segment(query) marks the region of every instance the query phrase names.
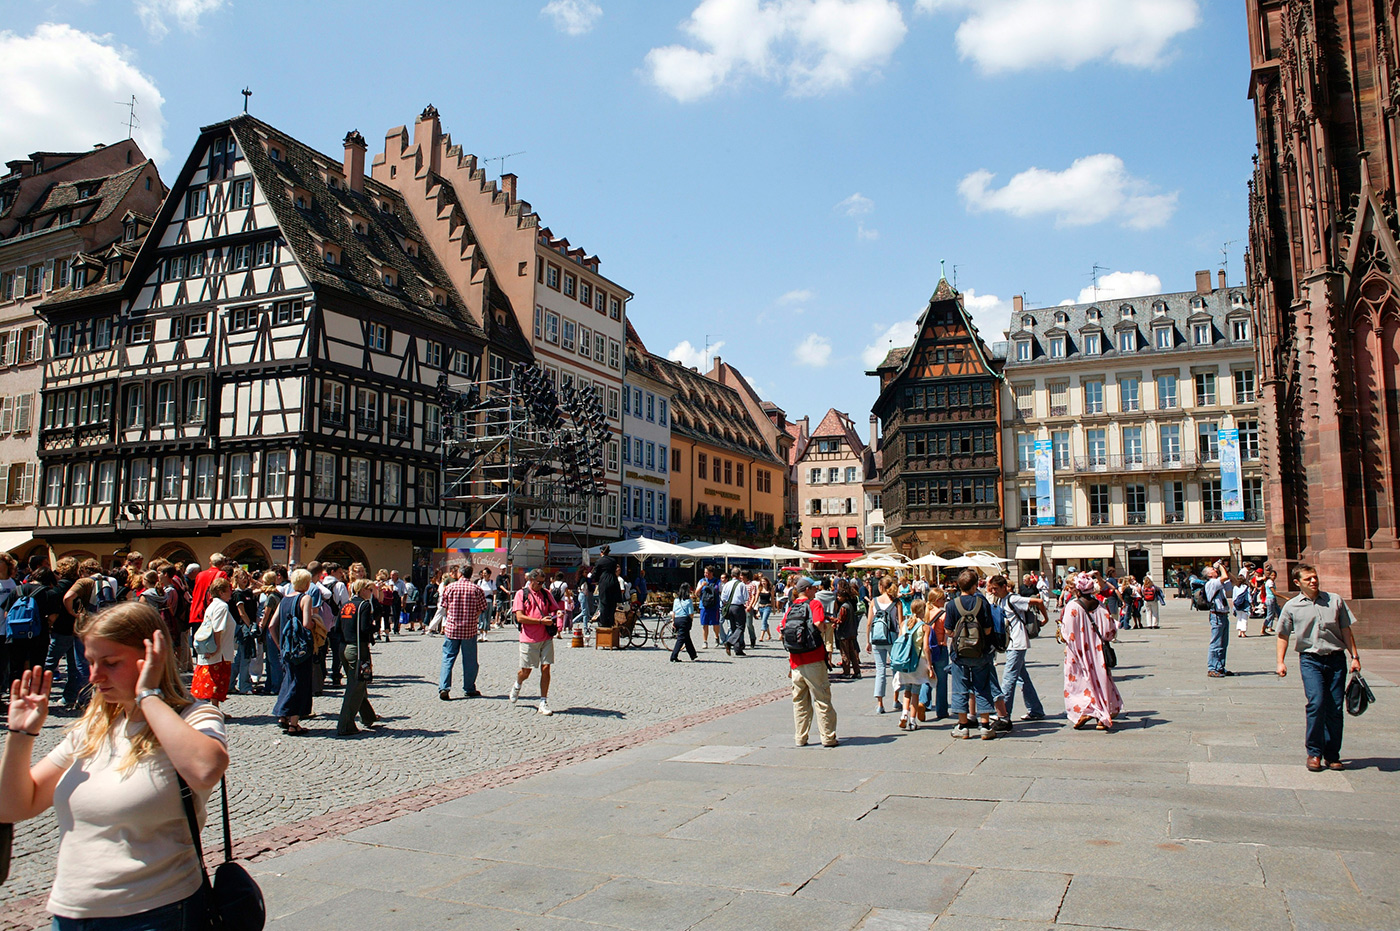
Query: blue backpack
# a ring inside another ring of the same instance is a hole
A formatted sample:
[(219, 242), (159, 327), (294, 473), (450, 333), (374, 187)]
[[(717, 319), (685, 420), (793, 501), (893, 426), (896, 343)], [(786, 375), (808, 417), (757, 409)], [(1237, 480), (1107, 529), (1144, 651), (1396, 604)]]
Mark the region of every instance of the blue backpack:
[(889, 646), (894, 640), (894, 631), (889, 614), (893, 601), (890, 606), (882, 607), (877, 606), (875, 615), (872, 621), (870, 636), (870, 644), (880, 646)]
[(924, 625), (920, 622), (900, 635), (892, 650), (890, 659), (892, 668), (897, 672), (906, 673), (914, 672), (919, 667), (921, 641)]
[(41, 633), (41, 624), (35, 599), (32, 595), (18, 595), (9, 608), (5, 622), (5, 633), (9, 639), (30, 639)]
[(281, 636), (281, 654), (291, 665), (299, 665), (307, 661), (314, 650), (314, 641), (312, 633), (303, 626), (301, 618), (300, 599), (306, 596), (304, 592), (284, 596), (279, 606), (279, 621)]

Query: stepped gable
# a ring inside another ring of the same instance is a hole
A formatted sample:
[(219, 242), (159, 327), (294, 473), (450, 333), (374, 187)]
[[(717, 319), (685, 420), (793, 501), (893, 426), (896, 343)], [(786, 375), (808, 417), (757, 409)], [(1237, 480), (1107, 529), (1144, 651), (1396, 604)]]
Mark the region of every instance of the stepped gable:
[[(205, 135), (225, 127), (232, 129), (258, 183), (304, 273), (312, 283), (386, 306), (409, 315), (419, 315), (484, 339), (484, 330), (470, 315), (434, 252), (429, 247), (400, 194), (366, 176), (361, 193), (353, 191), (341, 181), (344, 161), (322, 154), (254, 117), (243, 115), (202, 129)], [(333, 242), (341, 251), (341, 263), (330, 267), (321, 260), (318, 243)], [(397, 273), (398, 287), (385, 287), (380, 268), (389, 267)], [(366, 220), (366, 234), (356, 234), (351, 226), (350, 213)], [(292, 191), (304, 192), (311, 207), (296, 208)], [(447, 293), (444, 307), (434, 303), (433, 287)], [(410, 256), (403, 246), (406, 239), (417, 244), (416, 255)], [(279, 148), (279, 158), (273, 161), (268, 154), (269, 145)], [(327, 176), (339, 179), (334, 189), (327, 184)], [(386, 203), (393, 212), (381, 209)]]
[(855, 431), (849, 416), (832, 408), (827, 413), (817, 427), (811, 434), (811, 438), (824, 437), (835, 437), (844, 438), (853, 454), (862, 455), (867, 448)]
[(672, 386), (676, 391), (672, 401), (672, 431), (693, 440), (767, 462), (781, 468), (783, 464), (770, 450), (735, 389), (718, 383), (683, 365), (647, 352), (637, 344), (628, 343), (628, 368), (636, 368), (653, 379)]

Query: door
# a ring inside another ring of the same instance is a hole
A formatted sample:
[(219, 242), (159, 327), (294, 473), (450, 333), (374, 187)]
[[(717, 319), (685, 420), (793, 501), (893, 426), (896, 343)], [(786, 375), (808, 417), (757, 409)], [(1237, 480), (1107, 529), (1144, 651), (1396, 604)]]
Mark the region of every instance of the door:
[(1140, 581), (1146, 576), (1150, 574), (1150, 564), (1148, 551), (1144, 549), (1130, 549), (1127, 554), (1128, 571), (1130, 575)]

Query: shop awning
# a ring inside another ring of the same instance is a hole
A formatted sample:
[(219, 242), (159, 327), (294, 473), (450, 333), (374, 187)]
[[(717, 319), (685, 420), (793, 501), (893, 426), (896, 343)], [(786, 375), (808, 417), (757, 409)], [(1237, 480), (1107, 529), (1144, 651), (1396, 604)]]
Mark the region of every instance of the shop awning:
[(1228, 540), (1213, 541), (1163, 542), (1163, 557), (1211, 557), (1230, 556), (1230, 544)]
[(1040, 561), (1042, 553), (1042, 544), (1018, 544), (1015, 551), (1015, 560)]
[(1246, 556), (1267, 557), (1268, 553), (1267, 544), (1265, 541), (1243, 541), (1242, 546), (1242, 553)]
[(0, 532), (0, 551), (5, 552), (15, 549), (28, 543), (33, 540), (33, 532), (26, 530), (21, 531), (8, 531)]
[(859, 552), (853, 552), (849, 553), (828, 553), (810, 554), (806, 557), (814, 563), (836, 563), (845, 564), (861, 558), (866, 554)]
[(1111, 543), (1093, 544), (1084, 544), (1053, 544), (1050, 557), (1055, 560), (1066, 560), (1100, 558), (1114, 558), (1114, 548)]
[(846, 534), (848, 539), (852, 539), (857, 538), (859, 533), (858, 528), (854, 527), (846, 527)]
[(822, 533), (821, 528), (812, 528), (812, 534), (811, 532), (812, 539), (817, 540), (822, 540)]

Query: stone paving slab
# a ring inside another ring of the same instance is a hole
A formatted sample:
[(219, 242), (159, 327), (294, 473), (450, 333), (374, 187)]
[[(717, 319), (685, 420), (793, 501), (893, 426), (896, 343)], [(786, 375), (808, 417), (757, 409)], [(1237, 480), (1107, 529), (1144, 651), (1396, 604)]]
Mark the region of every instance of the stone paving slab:
[(1282, 892), (1260, 887), (1244, 887), (1207, 882), (1210, 872), (1199, 872), (1200, 879), (1181, 874), (1179, 881), (1166, 881), (1160, 878), (1126, 884), (1110, 877), (1076, 876), (1070, 884), (1059, 914), (1066, 922), (1145, 931), (1215, 931), (1222, 927), (1247, 931), (1276, 931), (1289, 926), (1288, 906)]

